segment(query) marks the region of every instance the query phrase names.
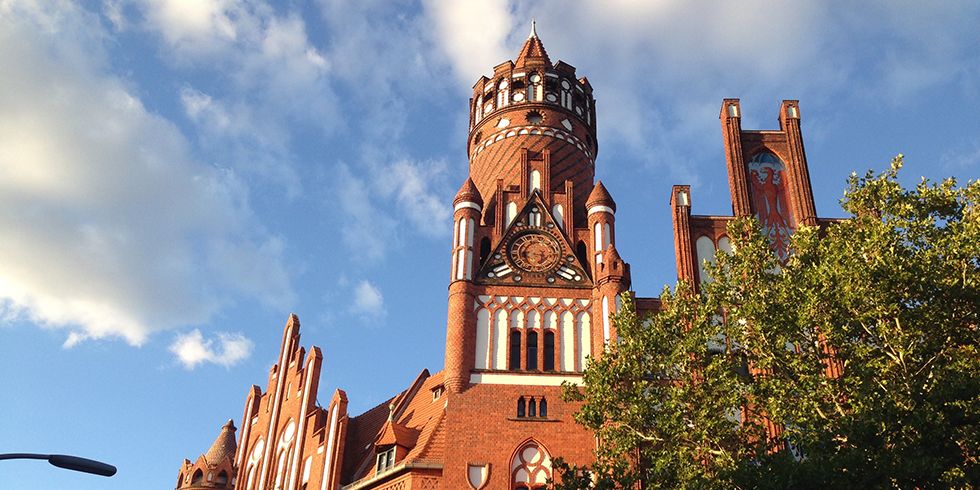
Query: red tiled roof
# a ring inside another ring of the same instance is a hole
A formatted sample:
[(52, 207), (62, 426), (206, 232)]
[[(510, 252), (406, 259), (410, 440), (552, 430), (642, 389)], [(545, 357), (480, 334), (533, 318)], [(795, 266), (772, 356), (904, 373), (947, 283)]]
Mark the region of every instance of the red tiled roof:
[(586, 206), (590, 207), (596, 205), (604, 205), (610, 207), (614, 212), (616, 209), (616, 204), (607, 190), (600, 180), (596, 182), (595, 186), (589, 195), (586, 202)]
[(235, 435), (236, 429), (233, 420), (229, 419), (227, 423), (222, 427), (221, 431), (209, 450), (205, 453), (204, 457), (208, 464), (212, 466), (216, 466), (228, 458), (234, 459), (235, 452), (237, 447)]
[[(445, 394), (434, 400), (433, 389), (443, 384), (443, 372), (430, 375), (425, 369), (407, 390), (350, 420), (345, 451), (343, 482), (347, 483), (373, 476), (375, 445), (397, 443), (409, 448), (409, 453), (398, 463), (425, 461), (430, 463), (442, 462), (444, 457), (445, 439), (441, 429), (445, 406)], [(388, 421), (390, 405), (394, 405), (394, 421)]]

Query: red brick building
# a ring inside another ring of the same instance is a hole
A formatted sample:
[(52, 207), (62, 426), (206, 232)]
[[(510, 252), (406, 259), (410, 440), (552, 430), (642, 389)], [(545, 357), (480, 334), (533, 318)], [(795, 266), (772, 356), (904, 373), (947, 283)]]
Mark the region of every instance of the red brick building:
[[(363, 414), (348, 414), (346, 392), (336, 389), (325, 408), (316, 405), (322, 357), (318, 347), (301, 348), (298, 317), (292, 315), (286, 324), (278, 363), (272, 367), (265, 391), (254, 385), (246, 398), (237, 446), (231, 420), (222, 430), (214, 446), (193, 464), (184, 460), (176, 488), (277, 489), (540, 489), (551, 475), (550, 458), (558, 454), (575, 463), (589, 463), (595, 443), (594, 436), (573, 422), (575, 407), (560, 401), (561, 382), (578, 382), (589, 357), (598, 356), (617, 335), (609, 320), (621, 293), (630, 291), (630, 267), (616, 251), (616, 203), (594, 173), (597, 151), (595, 108), (591, 84), (566, 62), (553, 62), (533, 30), (516, 59), (496, 65), (491, 76), (477, 79), (469, 109), (469, 175), (453, 201), (454, 226), (444, 371), (432, 374), (424, 369), (408, 388)], [(782, 102), (778, 130), (742, 131), (738, 99), (723, 101), (721, 118), (734, 215), (758, 215), (778, 254), (785, 253), (785, 236), (799, 224), (817, 223), (795, 100)], [(724, 226), (732, 216), (692, 216), (690, 186), (674, 186), (670, 197), (679, 278), (699, 282), (701, 261), (712, 258), (715, 250), (729, 248)], [(660, 302), (655, 298), (637, 298), (640, 310), (655, 310)]]

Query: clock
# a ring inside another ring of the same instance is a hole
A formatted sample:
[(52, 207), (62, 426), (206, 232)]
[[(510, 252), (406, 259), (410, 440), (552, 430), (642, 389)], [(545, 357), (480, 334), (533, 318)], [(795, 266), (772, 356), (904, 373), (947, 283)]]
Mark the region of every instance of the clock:
[(533, 273), (544, 273), (554, 268), (560, 263), (562, 255), (560, 245), (554, 237), (546, 233), (530, 232), (518, 236), (511, 243), (508, 249), (508, 258), (513, 265), (526, 272)]

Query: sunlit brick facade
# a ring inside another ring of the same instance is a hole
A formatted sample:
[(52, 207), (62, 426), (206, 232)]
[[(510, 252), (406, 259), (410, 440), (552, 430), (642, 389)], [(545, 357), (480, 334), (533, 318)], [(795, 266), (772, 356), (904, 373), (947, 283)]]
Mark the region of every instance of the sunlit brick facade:
[[(630, 268), (616, 250), (616, 203), (601, 182), (594, 181), (597, 147), (595, 103), (590, 82), (564, 61), (553, 62), (533, 30), (516, 59), (496, 65), (491, 76), (477, 80), (469, 108), (469, 174), (454, 199), (445, 368), (434, 375), (424, 369), (408, 388), (361, 415), (348, 414), (346, 393), (337, 389), (323, 408), (316, 404), (322, 356), (316, 346), (308, 353), (299, 345), (299, 319), (292, 315), (285, 326), (278, 364), (272, 367), (265, 391), (254, 385), (247, 395), (236, 447), (233, 424), (223, 428), (217, 446), (192, 465), (188, 460), (181, 466), (177, 488), (278, 489), (540, 489), (551, 475), (551, 457), (559, 455), (574, 463), (590, 463), (595, 437), (572, 421), (576, 407), (560, 400), (561, 382), (579, 382), (589, 358), (598, 356), (617, 335), (608, 318), (619, 306), (619, 295), (630, 290)], [(817, 224), (795, 100), (782, 102), (778, 130), (742, 131), (738, 99), (723, 101), (721, 118), (734, 216), (758, 215), (778, 254), (785, 235), (800, 224)], [(670, 194), (678, 278), (697, 284), (701, 279), (700, 262), (711, 260), (716, 249), (729, 248), (724, 226), (733, 216), (692, 216), (690, 187), (674, 186)], [(640, 311), (654, 311), (660, 306), (657, 298), (636, 298)], [(218, 479), (222, 469), (232, 477)]]

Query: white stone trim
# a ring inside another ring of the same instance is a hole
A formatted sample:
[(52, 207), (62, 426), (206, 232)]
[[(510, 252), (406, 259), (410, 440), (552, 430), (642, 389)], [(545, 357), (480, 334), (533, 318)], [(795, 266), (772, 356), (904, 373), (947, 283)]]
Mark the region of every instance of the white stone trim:
[(588, 217), (596, 213), (605, 212), (610, 214), (615, 215), (615, 211), (611, 207), (602, 205), (596, 205), (588, 208)]
[(482, 212), (482, 207), (476, 203), (467, 201), (458, 203), (454, 207), (454, 212), (461, 210), (461, 209), (468, 208), (476, 210), (478, 212)]
[(561, 386), (564, 381), (576, 384), (582, 384), (582, 375), (549, 375), (527, 374), (480, 373), (471, 373), (470, 378), (470, 383), (479, 384), (525, 385), (538, 386)]

